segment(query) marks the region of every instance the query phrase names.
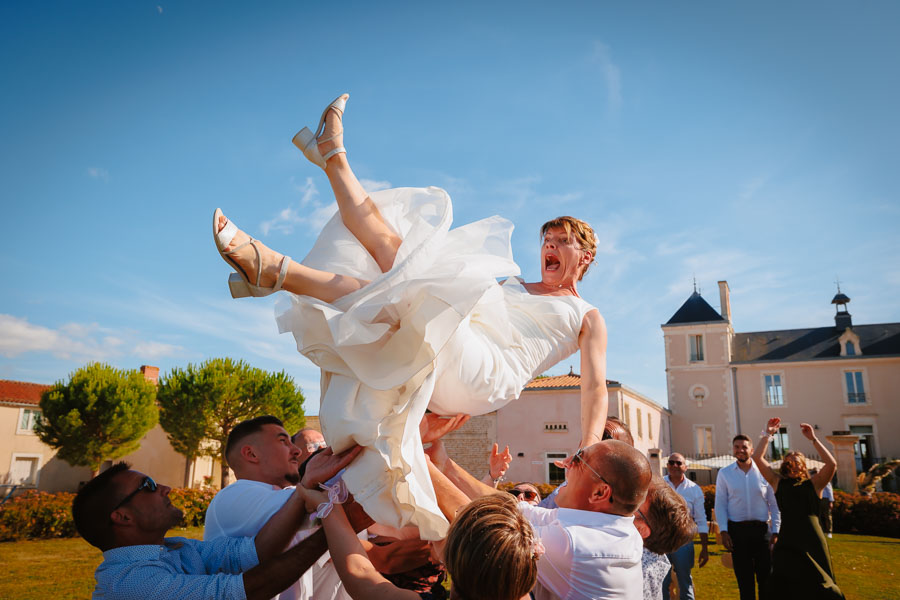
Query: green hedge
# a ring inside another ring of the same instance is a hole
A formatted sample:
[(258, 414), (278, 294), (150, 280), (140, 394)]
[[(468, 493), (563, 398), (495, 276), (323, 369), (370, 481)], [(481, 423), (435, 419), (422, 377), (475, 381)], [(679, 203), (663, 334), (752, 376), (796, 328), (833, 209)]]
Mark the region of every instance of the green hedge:
[[(896, 538), (900, 538), (900, 495), (889, 492), (878, 492), (870, 495), (850, 494), (835, 489), (835, 501), (832, 513), (834, 531), (838, 533), (854, 533)], [(707, 518), (710, 519), (715, 500), (715, 485), (701, 486), (704, 494)]]
[(877, 492), (870, 495), (850, 494), (836, 490), (832, 514), (834, 531), (841, 533), (856, 533), (896, 538), (900, 538), (900, 495), (889, 492)]
[[(0, 541), (9, 541), (25, 539), (41, 539), (71, 537), (77, 536), (72, 516), (71, 507), (75, 494), (63, 492), (57, 493), (48, 493), (31, 490), (9, 500), (0, 507)], [(173, 504), (184, 512), (181, 527), (203, 526), (207, 506), (217, 491), (209, 488), (202, 489), (172, 489), (169, 496)]]

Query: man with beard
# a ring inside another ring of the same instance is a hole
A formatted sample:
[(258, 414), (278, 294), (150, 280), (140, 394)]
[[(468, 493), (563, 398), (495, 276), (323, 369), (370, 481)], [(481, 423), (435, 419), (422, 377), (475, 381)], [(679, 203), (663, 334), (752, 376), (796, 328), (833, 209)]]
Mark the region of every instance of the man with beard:
[[(751, 459), (753, 448), (750, 438), (742, 433), (733, 438), (733, 454), (738, 461), (719, 470), (716, 483), (715, 511), (723, 547), (732, 553), (733, 566), (742, 600), (754, 600), (756, 596), (754, 585), (754, 576), (759, 590), (759, 598), (765, 598), (767, 581), (771, 568), (770, 546), (775, 543), (780, 525), (780, 514), (773, 491)], [(770, 533), (771, 541), (767, 540)]]
[[(214, 497), (207, 510), (204, 539), (213, 540), (223, 537), (255, 536), (274, 513), (289, 510), (298, 523), (305, 523), (293, 538), (292, 544), (300, 543), (316, 529), (307, 517), (302, 494), (295, 492), (295, 485), (304, 484), (311, 488), (333, 476), (356, 455), (358, 448), (341, 454), (353, 453), (349, 460), (340, 460), (340, 467), (329, 471), (324, 478), (318, 474), (321, 469), (310, 470), (313, 462), (336, 462), (339, 456), (332, 456), (330, 447), (321, 450), (313, 457), (306, 455), (308, 461), (302, 483), (298, 471), (303, 453), (292, 441), (280, 420), (273, 416), (265, 415), (242, 422), (232, 430), (226, 444), (226, 459), (238, 479), (222, 490)], [(328, 556), (324, 554), (304, 576), (279, 595), (278, 600), (338, 600), (349, 598)], [(387, 571), (394, 569), (397, 562), (407, 561), (421, 554), (427, 556), (427, 545), (417, 540), (403, 541), (394, 545), (375, 547), (366, 540), (364, 544), (373, 562)]]

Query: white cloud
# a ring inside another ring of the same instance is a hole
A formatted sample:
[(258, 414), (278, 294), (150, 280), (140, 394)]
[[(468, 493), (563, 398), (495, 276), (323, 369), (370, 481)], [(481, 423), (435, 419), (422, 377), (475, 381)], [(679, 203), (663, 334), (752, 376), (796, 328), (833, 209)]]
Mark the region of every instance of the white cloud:
[(101, 180), (105, 182), (109, 182), (109, 172), (105, 169), (97, 167), (89, 167), (87, 170), (87, 174), (92, 178)]
[(126, 354), (125, 348), (131, 348), (130, 354), (143, 357), (145, 351), (149, 353), (148, 358), (155, 358), (164, 354), (173, 354), (183, 350), (180, 346), (175, 346), (140, 339), (139, 333), (131, 331), (114, 332), (95, 323), (66, 323), (55, 329), (30, 323), (26, 319), (6, 314), (0, 314), (0, 330), (4, 331), (4, 335), (0, 338), (0, 355), (11, 358), (30, 352), (47, 353), (57, 358), (68, 360), (89, 361), (98, 361), (109, 360)]
[(370, 194), (374, 192), (389, 189), (394, 186), (388, 181), (382, 181), (365, 179), (361, 179), (360, 182), (365, 191)]
[(592, 56), (592, 60), (598, 64), (607, 89), (607, 100), (609, 109), (614, 112), (618, 111), (621, 107), (622, 103), (622, 88), (620, 68), (612, 61), (610, 47), (601, 42), (595, 41)]
[(179, 353), (184, 350), (181, 346), (157, 342), (150, 341), (148, 342), (140, 342), (133, 347), (131, 354), (139, 357), (143, 360), (160, 358), (174, 355)]
[(768, 175), (760, 175), (753, 178), (744, 184), (739, 194), (739, 200), (743, 203), (751, 200), (756, 196), (757, 192), (767, 184), (770, 178)]
[[(291, 205), (281, 210), (272, 219), (262, 222), (260, 226), (263, 235), (267, 235), (273, 231), (285, 234), (292, 234), (298, 226), (307, 227), (314, 235), (318, 233), (324, 225), (336, 211), (337, 207), (335, 202), (324, 204), (319, 198), (319, 192), (312, 178), (308, 178), (301, 184), (293, 183), (294, 188), (301, 195), (298, 205)], [(389, 183), (372, 181), (375, 186)]]

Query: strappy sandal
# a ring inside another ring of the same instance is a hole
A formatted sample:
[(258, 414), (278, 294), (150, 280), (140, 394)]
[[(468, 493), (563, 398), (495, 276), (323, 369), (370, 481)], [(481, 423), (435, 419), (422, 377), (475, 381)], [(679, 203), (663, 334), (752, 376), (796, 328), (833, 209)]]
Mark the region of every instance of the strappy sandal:
[[(224, 213), (218, 208), (214, 211), (213, 228), (214, 238), (219, 254), (237, 271), (229, 276), (228, 284), (233, 298), (239, 298), (252, 296), (257, 297), (267, 296), (281, 289), (291, 260), (289, 256), (283, 256), (279, 274), (274, 287), (261, 287), (260, 282), (262, 267), (261, 255), (257, 246), (257, 241), (252, 237), (247, 241), (230, 250), (226, 250), (238, 231), (237, 226), (229, 220), (225, 226), (219, 231), (219, 222)], [(229, 256), (248, 245), (252, 246), (256, 253), (258, 266), (255, 285), (251, 283), (246, 270)]]
[(314, 135), (306, 126), (300, 130), (292, 139), (293, 144), (304, 153), (308, 160), (325, 170), (326, 166), (326, 161), (333, 156), (340, 153), (346, 153), (346, 149), (342, 146), (331, 150), (323, 156), (318, 149), (318, 145), (332, 140), (343, 133), (343, 129), (332, 137), (320, 139), (324, 129), (326, 116), (330, 110), (336, 110), (341, 121), (349, 94), (342, 94), (327, 106), (323, 112), (316, 131)]

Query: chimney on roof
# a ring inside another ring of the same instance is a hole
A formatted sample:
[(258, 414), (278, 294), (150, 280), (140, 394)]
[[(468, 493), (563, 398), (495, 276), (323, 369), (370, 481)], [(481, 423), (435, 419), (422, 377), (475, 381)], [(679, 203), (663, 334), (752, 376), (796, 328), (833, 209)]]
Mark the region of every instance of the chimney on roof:
[(720, 296), (720, 313), (723, 318), (730, 323), (731, 322), (730, 299), (730, 293), (728, 284), (726, 280), (720, 280), (718, 284)]
[(154, 384), (158, 384), (159, 368), (155, 366), (145, 365), (140, 366), (140, 370), (145, 379), (154, 383)]

